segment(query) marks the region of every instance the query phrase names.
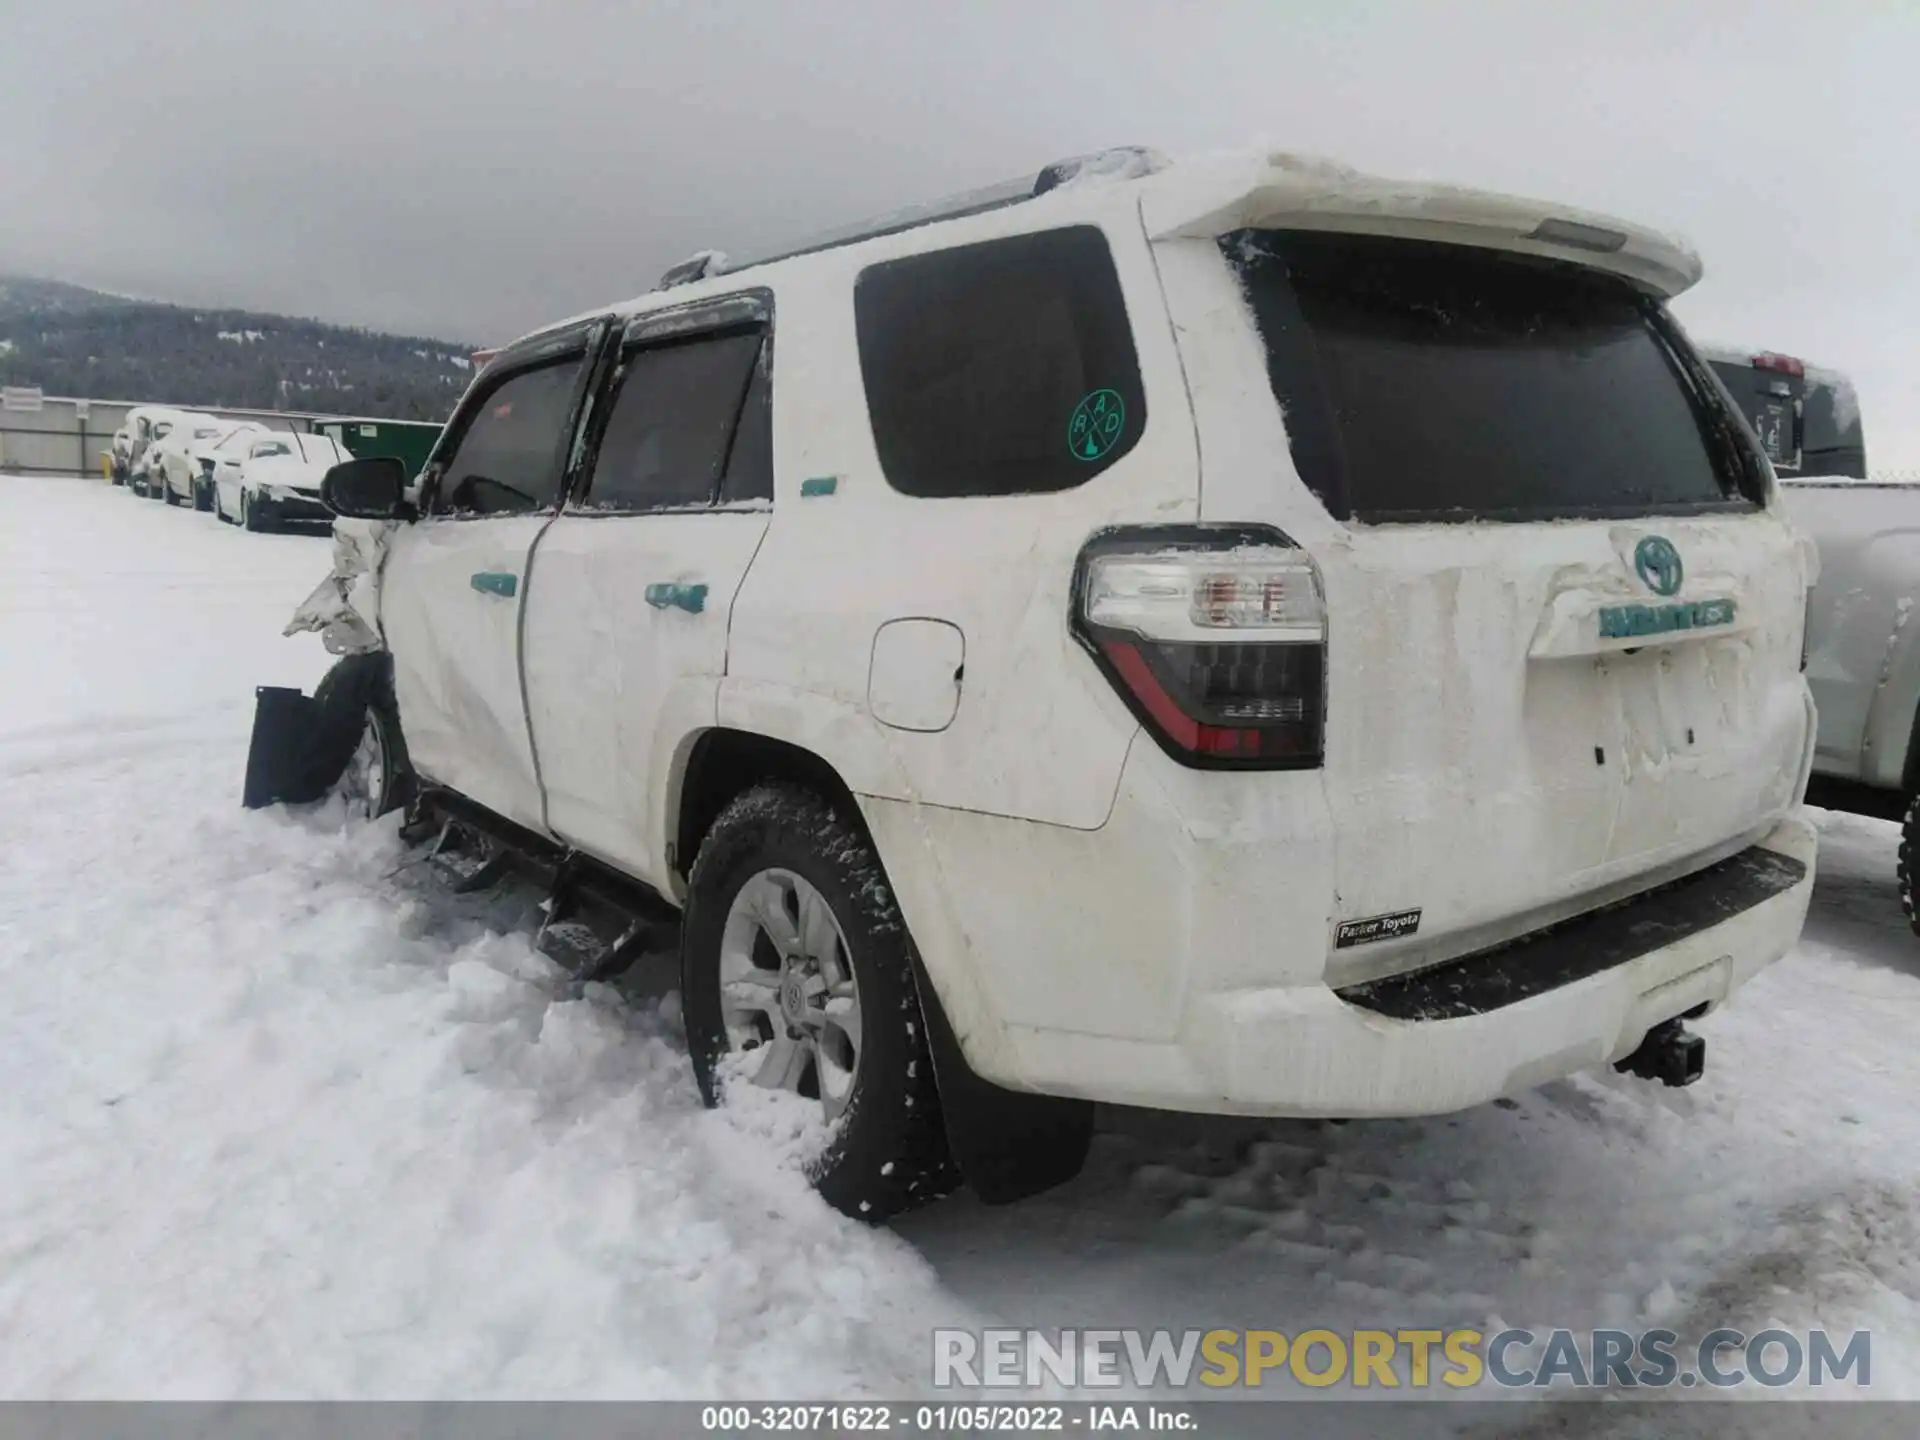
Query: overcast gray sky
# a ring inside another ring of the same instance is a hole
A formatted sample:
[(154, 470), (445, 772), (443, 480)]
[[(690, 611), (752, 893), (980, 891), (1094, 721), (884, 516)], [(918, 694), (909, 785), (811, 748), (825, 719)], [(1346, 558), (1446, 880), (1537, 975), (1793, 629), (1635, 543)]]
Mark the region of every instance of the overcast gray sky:
[(1920, 469), (1920, 3), (1898, 0), (1617, 0), (1575, 5), (1458, 0), (1038, 0), (605, 3), (486, 0), (197, 0), (190, 8), (135, 0), (5, 0), (0, 35), (0, 268), (189, 303), (226, 303), (486, 343), (650, 285), (663, 266), (707, 245), (737, 252), (1111, 144), (1146, 143), (1174, 153), (1254, 142), (1327, 154), (1373, 170), (1537, 193), (1685, 232), (1706, 256), (1707, 280), (1676, 308), (1695, 335), (1784, 350), (1851, 371), (1860, 383), (1873, 464)]

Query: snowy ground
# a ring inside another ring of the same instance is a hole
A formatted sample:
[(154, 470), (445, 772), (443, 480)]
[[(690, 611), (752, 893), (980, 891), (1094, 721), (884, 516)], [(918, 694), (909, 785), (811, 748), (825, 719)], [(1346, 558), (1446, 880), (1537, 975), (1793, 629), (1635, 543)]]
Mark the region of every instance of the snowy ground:
[(1085, 1176), (1065, 1190), (998, 1212), (962, 1196), (876, 1233), (827, 1212), (781, 1159), (780, 1116), (702, 1112), (682, 1058), (672, 1004), (569, 999), (503, 907), (453, 901), (416, 874), (390, 827), (347, 827), (336, 814), (243, 813), (237, 799), (255, 683), (312, 684), (327, 664), (316, 640), (277, 633), (328, 563), (323, 539), (255, 536), (91, 482), (0, 478), (0, 1151), (0, 1397), (906, 1396), (927, 1389), (931, 1326), (1409, 1327), (1872, 1327), (1875, 1396), (1920, 1398), (1920, 1046), (1920, 951), (1893, 898), (1891, 826), (1829, 816), (1814, 915), (1801, 948), (1710, 1021), (1707, 1077), (1687, 1093), (1595, 1074), (1451, 1118), (1387, 1123), (1210, 1124), (1133, 1114), (1110, 1116)]

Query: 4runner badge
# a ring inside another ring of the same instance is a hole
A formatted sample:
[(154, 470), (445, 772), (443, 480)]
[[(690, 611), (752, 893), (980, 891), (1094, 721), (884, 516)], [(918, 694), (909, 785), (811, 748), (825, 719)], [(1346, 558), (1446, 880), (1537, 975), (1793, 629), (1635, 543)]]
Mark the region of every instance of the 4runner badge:
[(1669, 598), (1678, 592), (1683, 582), (1684, 571), (1680, 555), (1672, 543), (1662, 536), (1649, 536), (1640, 540), (1633, 555), (1636, 574), (1656, 595)]
[(1385, 940), (1401, 938), (1417, 932), (1422, 912), (1419, 908), (1400, 912), (1342, 922), (1336, 928), (1335, 943), (1337, 950)]

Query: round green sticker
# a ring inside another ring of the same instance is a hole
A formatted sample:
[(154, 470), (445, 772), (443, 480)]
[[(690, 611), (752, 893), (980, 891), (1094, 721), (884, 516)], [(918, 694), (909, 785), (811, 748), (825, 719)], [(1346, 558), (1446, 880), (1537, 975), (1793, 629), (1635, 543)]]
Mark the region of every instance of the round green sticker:
[(1120, 394), (1112, 389), (1103, 388), (1091, 392), (1081, 399), (1072, 413), (1069, 428), (1069, 447), (1075, 458), (1086, 461), (1097, 460), (1114, 447), (1123, 431), (1125, 423), (1124, 403)]

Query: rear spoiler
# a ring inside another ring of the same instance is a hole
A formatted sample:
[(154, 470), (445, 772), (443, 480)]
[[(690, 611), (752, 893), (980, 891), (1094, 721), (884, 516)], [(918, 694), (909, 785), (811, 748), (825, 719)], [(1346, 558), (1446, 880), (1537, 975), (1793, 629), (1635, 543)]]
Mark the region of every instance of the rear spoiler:
[(1553, 258), (1620, 275), (1654, 295), (1669, 299), (1696, 284), (1704, 272), (1698, 254), (1681, 239), (1614, 218), (1548, 202), (1452, 186), (1374, 178), (1335, 164), (1288, 155), (1238, 157), (1214, 164), (1176, 165), (1142, 183), (1142, 220), (1151, 239), (1207, 238), (1246, 228), (1310, 229), (1430, 240)]

